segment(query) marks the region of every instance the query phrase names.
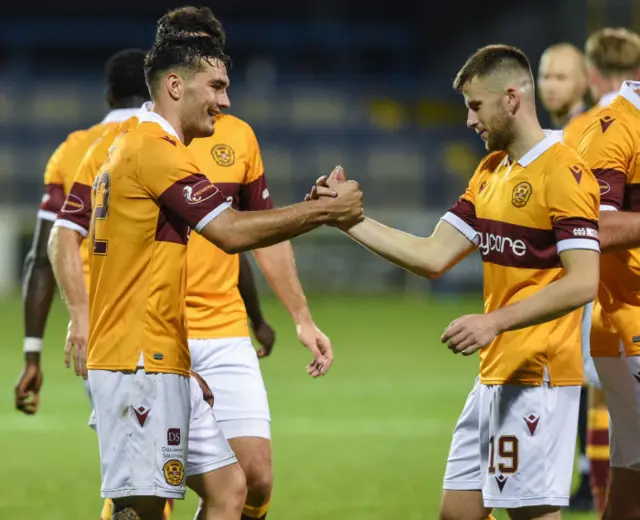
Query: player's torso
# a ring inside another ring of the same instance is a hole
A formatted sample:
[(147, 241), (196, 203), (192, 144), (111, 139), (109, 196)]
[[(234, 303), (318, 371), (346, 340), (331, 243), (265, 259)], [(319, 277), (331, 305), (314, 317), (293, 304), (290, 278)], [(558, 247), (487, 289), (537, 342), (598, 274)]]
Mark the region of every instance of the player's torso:
[[(189, 327), (189, 338), (214, 338), (248, 336), (247, 316), (244, 304), (238, 289), (239, 261), (238, 255), (228, 255), (199, 235), (194, 233), (190, 238), (187, 250), (187, 316)], [(216, 121), (215, 132), (212, 137), (194, 140), (188, 147), (201, 171), (216, 185), (232, 204), (238, 210), (239, 197), (244, 184), (249, 161), (246, 135), (236, 119), (231, 116), (223, 115)]]
[[(627, 180), (624, 190), (623, 211), (640, 212), (640, 162), (638, 158), (640, 151), (640, 109), (636, 108), (627, 100), (619, 96), (610, 107), (602, 110), (598, 119), (594, 124), (600, 126), (602, 132), (616, 131), (633, 143), (624, 159), (627, 176)], [(610, 312), (614, 310), (615, 302), (623, 302), (640, 306), (640, 248), (603, 254), (601, 258), (601, 284), (605, 287), (605, 292), (613, 296), (612, 301), (607, 302), (607, 298), (602, 298), (603, 307)], [(600, 180), (601, 195), (604, 197), (612, 188), (606, 181)]]
[[(139, 182), (139, 163), (144, 160), (144, 144), (149, 135), (149, 128), (157, 125), (138, 125), (116, 139), (109, 150), (109, 156), (97, 174), (93, 187), (92, 227), (89, 238), (92, 251), (90, 294), (91, 320), (89, 363), (91, 368), (122, 369), (136, 364), (141, 352), (144, 352), (144, 365), (148, 371), (188, 373), (190, 362), (186, 340), (186, 325), (184, 317), (184, 300), (186, 277), (185, 260), (189, 229), (186, 223), (162, 207)], [(184, 146), (177, 141), (176, 146)]]
[[(562, 276), (562, 267), (557, 251), (554, 231), (545, 191), (545, 177), (549, 168), (555, 161), (555, 155), (552, 148), (527, 167), (503, 159), (486, 170), (480, 181), (476, 198), (476, 215), (480, 239), (479, 250), (484, 262), (485, 314), (532, 296)], [(556, 320), (529, 328), (503, 333), (488, 347), (481, 352), (481, 371), (483, 384), (510, 382), (537, 384), (541, 383), (545, 366), (555, 382), (579, 384), (581, 379), (579, 338), (580, 316), (577, 311)], [(576, 167), (576, 176), (583, 172)]]

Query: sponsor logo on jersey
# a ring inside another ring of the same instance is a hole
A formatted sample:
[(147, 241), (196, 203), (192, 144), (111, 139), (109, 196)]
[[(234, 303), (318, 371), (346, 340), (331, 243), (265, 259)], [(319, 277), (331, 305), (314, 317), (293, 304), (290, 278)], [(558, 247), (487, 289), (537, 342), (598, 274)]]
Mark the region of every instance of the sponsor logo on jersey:
[(600, 188), (600, 194), (601, 196), (610, 192), (611, 188), (609, 184), (605, 181), (601, 179), (598, 179), (598, 183)]
[(502, 493), (503, 490), (506, 483), (508, 479), (509, 478), (503, 475), (498, 475), (494, 477), (501, 493)]
[(582, 170), (578, 165), (569, 167), (570, 170), (578, 184), (580, 184), (581, 179), (582, 175)]
[(84, 204), (83, 200), (79, 197), (71, 193), (69, 193), (66, 200), (62, 210), (63, 213), (76, 213), (80, 212), (84, 210)]
[(207, 180), (203, 180), (191, 186), (185, 186), (183, 189), (183, 194), (187, 203), (192, 204), (198, 204), (214, 196), (218, 191), (215, 185)]
[(597, 239), (599, 235), (598, 230), (590, 228), (574, 228), (573, 231), (573, 235), (577, 237), (580, 237), (593, 238)]
[(527, 248), (525, 242), (520, 239), (513, 239), (509, 237), (505, 237), (491, 233), (479, 232), (480, 242), (479, 248), (483, 256), (487, 256), (490, 252), (506, 253), (511, 253), (519, 257), (524, 256), (527, 252)]

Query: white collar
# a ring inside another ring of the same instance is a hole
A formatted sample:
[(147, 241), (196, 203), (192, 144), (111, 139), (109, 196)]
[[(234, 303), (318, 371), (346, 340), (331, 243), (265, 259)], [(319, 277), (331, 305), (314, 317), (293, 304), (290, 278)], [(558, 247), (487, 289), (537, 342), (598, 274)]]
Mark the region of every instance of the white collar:
[(630, 81), (625, 81), (622, 86), (620, 93), (620, 95), (626, 99), (633, 104), (636, 108), (640, 110), (640, 95), (635, 91), (640, 89), (640, 82)]
[(516, 162), (523, 167), (527, 167), (555, 144), (563, 141), (563, 130), (544, 130), (545, 137), (532, 148), (522, 157)]
[(162, 127), (163, 130), (179, 139), (178, 133), (176, 131), (167, 120), (155, 112), (148, 110), (144, 111), (140, 108), (138, 115), (139, 119), (139, 123), (150, 122), (155, 123)]
[(605, 94), (601, 97), (598, 103), (598, 107), (604, 107), (610, 105), (614, 100), (620, 93), (620, 92), (621, 91), (617, 90)]
[(131, 117), (135, 116), (139, 109), (137, 108), (128, 108), (126, 109), (115, 109), (110, 111), (104, 118), (101, 123), (118, 123), (123, 122)]
[(153, 102), (149, 101), (143, 104), (137, 111), (135, 115), (139, 120), (145, 113), (150, 112), (153, 110)]

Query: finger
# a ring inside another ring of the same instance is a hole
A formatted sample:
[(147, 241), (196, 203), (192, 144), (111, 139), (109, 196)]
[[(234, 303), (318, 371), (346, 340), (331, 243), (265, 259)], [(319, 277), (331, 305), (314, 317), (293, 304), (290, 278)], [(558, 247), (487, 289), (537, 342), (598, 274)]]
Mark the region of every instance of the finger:
[(258, 358), (262, 358), (267, 356), (268, 354), (265, 348), (263, 347), (261, 347), (257, 352), (257, 354)]
[(447, 343), (453, 337), (460, 333), (462, 326), (460, 323), (452, 322), (444, 332), (441, 337), (441, 343)]
[(70, 368), (71, 362), (71, 356), (73, 348), (73, 344), (71, 338), (68, 337), (65, 344), (65, 349), (64, 353), (65, 365), (68, 368)]
[(311, 200), (311, 196), (310, 193), (308, 193), (305, 195), (304, 202), (307, 202)]
[(468, 330), (463, 328), (456, 334), (449, 338), (447, 342), (447, 348), (452, 350), (456, 349), (458, 345), (464, 341), (469, 337), (470, 333)]
[(80, 361), (81, 375), (85, 380), (88, 379), (87, 356), (87, 349), (86, 340), (82, 339), (83, 343), (80, 352)]
[(479, 343), (475, 341), (470, 345), (468, 346), (461, 352), (464, 356), (468, 356), (473, 354), (482, 347), (478, 344)]
[(328, 180), (328, 176), (324, 175), (323, 175), (316, 180), (316, 186), (328, 186), (327, 182)]
[(334, 198), (338, 195), (336, 191), (330, 188), (322, 186), (315, 186), (312, 190), (312, 194), (313, 198), (326, 197), (330, 197)]
[(455, 346), (452, 350), (456, 353), (463, 353), (465, 349), (475, 344), (476, 340), (473, 334), (469, 334), (464, 338), (457, 342)]

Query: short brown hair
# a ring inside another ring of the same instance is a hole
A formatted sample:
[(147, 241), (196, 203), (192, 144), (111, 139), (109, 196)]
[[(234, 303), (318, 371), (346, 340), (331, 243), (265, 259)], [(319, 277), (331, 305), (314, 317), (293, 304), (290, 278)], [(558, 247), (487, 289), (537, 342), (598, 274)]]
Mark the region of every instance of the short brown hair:
[(506, 45), (499, 44), (497, 45), (488, 45), (476, 51), (465, 63), (456, 76), (453, 86), (456, 91), (460, 92), (466, 83), (476, 77), (483, 77), (501, 70), (510, 69), (519, 69), (532, 75), (530, 63), (524, 52), (515, 47)]
[(176, 35), (194, 33), (203, 33), (219, 41), (223, 47), (226, 41), (226, 37), (221, 22), (215, 17), (210, 8), (206, 7), (184, 6), (172, 10), (168, 12), (157, 21), (156, 40)]
[(636, 33), (624, 28), (603, 28), (590, 35), (585, 45), (585, 53), (590, 63), (600, 72), (606, 76), (616, 75), (634, 72), (640, 69), (640, 36)]

